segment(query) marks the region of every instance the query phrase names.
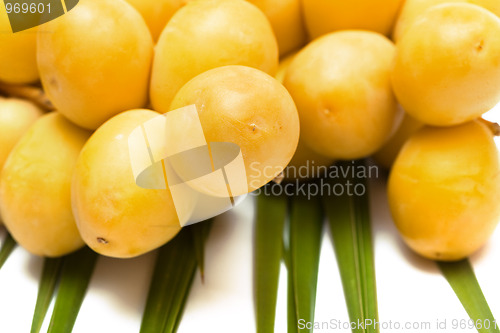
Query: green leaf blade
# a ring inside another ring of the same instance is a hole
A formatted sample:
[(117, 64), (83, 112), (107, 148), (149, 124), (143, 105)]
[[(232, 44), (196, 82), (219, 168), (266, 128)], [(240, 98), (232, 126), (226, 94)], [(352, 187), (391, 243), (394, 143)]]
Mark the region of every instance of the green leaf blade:
[(298, 333), (298, 322), (299, 318), (297, 316), (297, 307), (295, 299), (294, 286), (292, 275), (288, 273), (287, 284), (287, 329), (288, 333)]
[(141, 324), (140, 333), (175, 332), (178, 328), (195, 273), (198, 262), (193, 242), (193, 233), (191, 227), (185, 227), (174, 239), (159, 249), (152, 278), (144, 312)]
[(16, 242), (9, 233), (7, 233), (0, 249), (0, 269), (13, 251), (17, 244)]
[[(289, 276), (288, 281), (292, 289), (288, 291), (289, 300), (288, 305), (294, 307), (294, 309), (289, 309), (288, 328), (288, 332), (297, 332), (298, 328), (298, 320), (302, 320), (306, 322), (314, 322), (314, 317), (320, 252), (323, 223), (323, 211), (321, 205), (321, 201), (316, 197), (309, 198), (297, 196), (292, 198), (291, 205), (289, 232), (289, 263), (288, 272)], [(312, 332), (312, 329), (305, 328), (302, 332)]]
[(200, 274), (202, 282), (204, 282), (205, 264), (205, 245), (209, 235), (211, 229), (213, 224), (213, 218), (208, 220), (201, 223), (197, 223), (191, 226), (191, 229), (197, 262), (200, 270)]
[[(373, 245), (372, 240), (368, 193), (368, 184), (364, 178), (353, 177), (353, 173), (346, 172), (346, 178), (333, 180), (332, 185), (340, 184), (344, 187), (349, 182), (353, 187), (362, 186), (365, 190), (363, 195), (349, 195), (346, 190), (341, 196), (324, 196), (324, 203), (328, 219), (342, 282), (350, 320), (354, 322), (371, 322), (372, 324), (365, 327), (357, 327), (351, 331), (356, 332), (379, 332), (379, 327), (374, 325), (378, 320), (378, 310)], [(341, 162), (336, 165), (340, 170), (349, 170), (349, 168), (366, 168), (365, 161), (356, 161), (352, 162)]]
[(287, 212), (287, 198), (283, 196), (266, 196), (262, 194), (256, 198), (256, 212), (254, 236), (254, 289), (256, 325), (256, 333), (274, 333), (278, 286), (283, 244), (283, 230)]
[(74, 325), (84, 298), (94, 270), (98, 255), (87, 247), (84, 248), (65, 257), (61, 273), (60, 281), (53, 312), (49, 326), (48, 333), (67, 333), (72, 331)]
[[(476, 325), (476, 329), (481, 333), (500, 333), (497, 323), (491, 311), (484, 295), (478, 282), (473, 269), (468, 259), (465, 259), (457, 262), (437, 262), (438, 266), (459, 299), (471, 319)], [(489, 323), (489, 328), (484, 327), (485, 322)]]
[(39, 284), (38, 294), (33, 317), (31, 329), (30, 333), (38, 333), (40, 330), (52, 299), (61, 271), (63, 261), (63, 257), (58, 258), (45, 258), (44, 264)]

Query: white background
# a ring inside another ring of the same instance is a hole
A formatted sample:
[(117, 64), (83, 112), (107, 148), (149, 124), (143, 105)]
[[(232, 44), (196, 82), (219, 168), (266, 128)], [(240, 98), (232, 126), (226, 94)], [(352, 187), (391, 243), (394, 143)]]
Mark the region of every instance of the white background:
[[(378, 179), (371, 183), (371, 201), (380, 323), (388, 324), (391, 320), (394, 327), (398, 322), (403, 328), (406, 322), (417, 325), (422, 322), (429, 322), (432, 329), (382, 329), (381, 332), (477, 332), (473, 329), (452, 329), (452, 320), (467, 320), (468, 316), (453, 292), (433, 262), (420, 258), (409, 251), (401, 241), (391, 220), (387, 205), (385, 189), (385, 179)], [(208, 241), (206, 251), (206, 275), (204, 285), (197, 274), (178, 333), (206, 332), (211, 333), (255, 332), (252, 290), (252, 264), (253, 213), (254, 207), (252, 197), (248, 197), (242, 204), (232, 211), (217, 218)], [(134, 259), (116, 259), (100, 257), (87, 295), (74, 328), (74, 332), (81, 333), (138, 332), (156, 254), (154, 252)], [(20, 333), (29, 332), (43, 260), (29, 254), (18, 246), (0, 271), (0, 333)], [(326, 230), (322, 245), (315, 321), (328, 322), (332, 320), (348, 321), (342, 288), (328, 230)], [(483, 249), (470, 258), (482, 289), (496, 318), (500, 319), (500, 227)], [(286, 270), (282, 267), (275, 332), (286, 333)], [(498, 107), (484, 117), (500, 123), (500, 112)], [(315, 331), (323, 333), (330, 332), (350, 332), (350, 330), (329, 328)], [(447, 329), (436, 329), (437, 320), (446, 322)], [(52, 309), (41, 331), (46, 331), (50, 315)], [(5, 230), (0, 226), (0, 240), (4, 238)]]

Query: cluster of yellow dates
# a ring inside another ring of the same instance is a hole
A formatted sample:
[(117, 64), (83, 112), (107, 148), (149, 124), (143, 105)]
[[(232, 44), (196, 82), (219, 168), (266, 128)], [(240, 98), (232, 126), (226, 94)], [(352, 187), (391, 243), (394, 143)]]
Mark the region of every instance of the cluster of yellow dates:
[(356, 159), (373, 155), (383, 166), (392, 167), (388, 188), (389, 200), (394, 219), (406, 242), (420, 254), (434, 259), (453, 260), (469, 255), (488, 239), (500, 217), (500, 172), (498, 152), (488, 125), (476, 119), (500, 102), (500, 18), (500, 5), (494, 0), (447, 1), (417, 0), (350, 1), (328, 0), (83, 0), (65, 15), (40, 26), (14, 34), (9, 32), (7, 13), (0, 11), (0, 81), (9, 84), (25, 84), (39, 81), (56, 110), (47, 114), (25, 101), (0, 97), (0, 215), (13, 237), (31, 253), (47, 256), (61, 256), (86, 244), (103, 255), (131, 258), (156, 248), (169, 241), (181, 228), (169, 190), (144, 189), (136, 185), (131, 169), (128, 136), (137, 127), (163, 113), (195, 104), (207, 142), (233, 142), (241, 148), (250, 192), (271, 181), (285, 166), (328, 165), (338, 159)]

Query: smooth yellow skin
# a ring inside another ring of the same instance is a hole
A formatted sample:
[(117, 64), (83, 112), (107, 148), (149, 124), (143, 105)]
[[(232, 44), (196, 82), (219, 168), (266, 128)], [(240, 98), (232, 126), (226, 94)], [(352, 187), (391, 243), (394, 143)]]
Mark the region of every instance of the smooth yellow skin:
[[(17, 142), (28, 129), (43, 113), (37, 106), (30, 102), (21, 99), (13, 98), (5, 98), (0, 96), (0, 174), (9, 154)], [(0, 225), (2, 225), (1, 215), (0, 217)]]
[(34, 82), (38, 81), (39, 77), (36, 61), (36, 37), (37, 27), (14, 33), (13, 34), (3, 2), (0, 6), (0, 81), (15, 84), (21, 84)]
[(130, 4), (141, 14), (147, 24), (153, 38), (154, 42), (156, 42), (167, 23), (177, 10), (186, 4), (187, 0), (125, 0)]
[(395, 43), (397, 43), (405, 32), (416, 20), (420, 15), (433, 6), (445, 3), (468, 3), (477, 5), (489, 10), (498, 16), (500, 16), (500, 1), (496, 0), (406, 0), (402, 7), (394, 28), (392, 36)]
[(240, 66), (225, 66), (210, 70), (196, 77), (187, 83), (178, 93), (172, 103), (172, 110), (185, 106), (193, 104), (197, 106), (201, 123), (207, 142), (233, 142), (241, 148), (247, 175), (248, 193), (264, 185), (277, 176), (286, 166), (291, 159), (297, 147), (299, 135), (299, 120), (296, 107), (291, 97), (284, 87), (275, 79), (263, 72), (250, 67)]
[(274, 75), (278, 64), (278, 47), (271, 25), (263, 13), (255, 6), (245, 1), (237, 0), (206, 0), (189, 2), (174, 15), (165, 28), (156, 46), (152, 72), (151, 89), (151, 101), (154, 109), (159, 112), (167, 112), (176, 93), (184, 84), (194, 77), (210, 69), (227, 65), (243, 65), (253, 67)]
[(302, 7), (300, 1), (301, 0), (247, 0), (262, 10), (269, 20), (275, 34), (278, 44), (280, 56), (286, 55), (292, 51), (296, 50), (306, 44), (307, 36), (303, 19)]
[(392, 29), (403, 0), (384, 0), (380, 1), (366, 0), (301, 0), (303, 8), (306, 27), (312, 39), (333, 31), (349, 29), (361, 29), (374, 31), (385, 35), (389, 35)]
[(424, 127), (408, 140), (395, 162), (389, 178), (388, 189), (389, 202), (394, 221), (404, 240), (414, 251), (427, 258), (446, 261), (459, 260), (470, 255), (480, 248), (491, 235), (500, 219), (500, 176), (499, 155), (490, 130), (484, 124), (474, 121), (448, 128)]
[(15, 240), (24, 248), (35, 255), (53, 257), (61, 256), (76, 250), (84, 245), (77, 229), (71, 208), (70, 193), (71, 179), (79, 152), (91, 133), (76, 126), (58, 113), (54, 112), (43, 116), (37, 120), (19, 141), (12, 151), (3, 168), (0, 179), (0, 211), (5, 225)]
[(72, 185), (72, 207), (78, 228), (85, 243), (95, 251), (103, 255), (122, 258), (133, 257), (146, 253), (166, 243), (178, 233), (180, 226), (169, 189), (158, 190), (142, 188), (136, 185), (131, 166), (128, 144), (128, 135), (137, 127), (160, 114), (149, 110), (130, 110), (122, 113), (112, 118), (99, 128), (86, 143), (78, 159)]
[(130, 109), (144, 106), (147, 101), (149, 80), (153, 51), (153, 43), (149, 30), (140, 14), (131, 6), (124, 1), (108, 0), (83, 0), (67, 14), (48, 23), (46, 30), (52, 33), (39, 33), (37, 55), (41, 79), (46, 93), (57, 110), (79, 126), (90, 129), (95, 129), (115, 114)]
[[(318, 167), (329, 166), (334, 163), (334, 159), (319, 154), (307, 146), (303, 141), (299, 139), (297, 148), (292, 158), (284, 172), (285, 179), (286, 181), (305, 180), (313, 178), (313, 172), (316, 172)], [(287, 70), (298, 52), (295, 52), (280, 60), (280, 61), (277, 73), (275, 77), (279, 82), (283, 83)]]
[(298, 52), (293, 52), (280, 60), (277, 71), (275, 77), (279, 82), (283, 84), (286, 74), (287, 71), (294, 58), (297, 53)]
[(394, 45), (385, 37), (377, 33), (365, 31), (342, 31), (328, 34), (312, 42), (297, 54), (287, 70), (284, 83), (296, 103), (299, 113), (301, 125), (301, 137), (307, 145), (321, 155), (334, 159), (353, 159), (367, 156), (378, 150), (387, 139), (394, 125), (398, 110), (397, 104), (391, 88), (389, 76), (395, 49)]
[(0, 173), (9, 154), (14, 146), (31, 125), (43, 114), (42, 110), (32, 103), (28, 101), (16, 98), (4, 98), (0, 96)]
[(425, 125), (406, 113), (404, 113), (403, 118), (400, 124), (394, 133), (389, 139), (373, 156), (377, 163), (383, 167), (387, 169), (391, 168), (398, 154), (406, 141), (417, 131)]
[(500, 62), (498, 58), (500, 51), (500, 19), (487, 10), (478, 6), (464, 3), (451, 3), (435, 6), (426, 11), (407, 31), (398, 44), (395, 62), (391, 78), (394, 91), (400, 103), (409, 114), (420, 121), (430, 125), (445, 126), (458, 124), (475, 119), (495, 106), (500, 99)]

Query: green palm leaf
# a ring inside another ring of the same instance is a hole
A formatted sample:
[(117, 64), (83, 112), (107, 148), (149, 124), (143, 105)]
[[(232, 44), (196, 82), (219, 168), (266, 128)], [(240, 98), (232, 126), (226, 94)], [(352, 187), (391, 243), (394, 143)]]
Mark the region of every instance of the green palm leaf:
[[(203, 255), (203, 251), (195, 249), (201, 245), (195, 245), (194, 239), (205, 242), (208, 231), (203, 229), (211, 226), (202, 226), (198, 224), (184, 228), (177, 236), (168, 243), (159, 249), (148, 296), (142, 320), (140, 333), (176, 332), (181, 320), (183, 312), (196, 270), (197, 264), (203, 260), (198, 258)], [(195, 236), (198, 232), (202, 235)]]
[(499, 333), (500, 331), (487, 302), (468, 259), (466, 259), (456, 262), (437, 262), (438, 266), (459, 299), (471, 319), (474, 323), (474, 327), (481, 333)]
[(76, 252), (65, 257), (61, 273), (60, 281), (53, 312), (49, 326), (48, 333), (67, 333), (71, 332), (75, 322), (82, 303), (92, 275), (98, 255), (86, 246), (84, 248)]
[[(374, 258), (371, 231), (368, 192), (368, 185), (365, 179), (358, 179), (352, 176), (352, 172), (346, 172), (346, 178), (337, 180), (330, 185), (340, 184), (344, 189), (344, 194), (339, 196), (331, 195), (324, 198), (325, 205), (341, 277), (349, 315), (351, 322), (373, 323), (364, 327), (353, 329), (352, 332), (378, 332), (378, 326), (374, 328), (374, 322), (378, 322), (378, 314)], [(341, 170), (348, 170), (353, 167), (357, 169), (366, 167), (364, 160), (353, 162), (341, 162), (336, 165)], [(351, 185), (351, 189), (362, 186), (365, 190), (363, 195), (349, 195), (347, 191), (347, 181)]]
[[(321, 201), (316, 197), (309, 198), (298, 196), (292, 198), (291, 203), (289, 232), (288, 265), (288, 332), (298, 332), (298, 325), (300, 320), (306, 323), (314, 321), (314, 316), (321, 241), (323, 222), (323, 214), (321, 206)], [(312, 329), (305, 328), (302, 332), (312, 332)]]
[(2, 246), (0, 250), (0, 268), (1, 268), (12, 252), (17, 244), (16, 242), (8, 232), (2, 244)]
[(254, 251), (254, 290), (256, 323), (257, 333), (273, 333), (274, 329), (280, 266), (282, 254), (283, 229), (286, 217), (287, 209), (287, 198), (283, 196), (271, 196), (259, 195), (256, 200), (256, 215), (254, 237), (255, 244)]
[[(189, 227), (192, 237), (192, 246), (195, 250), (196, 262), (199, 269), (202, 281), (204, 281), (204, 263), (205, 245), (213, 224), (213, 219), (210, 219), (201, 223), (197, 223)], [(163, 332), (176, 332), (181, 322), (183, 311), (185, 307), (194, 278), (196, 270), (196, 268), (194, 268), (189, 279), (185, 280), (181, 285), (175, 297), (175, 301), (172, 308), (172, 313), (177, 314), (175, 318), (167, 321), (166, 327)]]
[(40, 330), (54, 293), (60, 274), (64, 257), (57, 258), (47, 258), (45, 259), (41, 277), (40, 279), (38, 293), (34, 313), (31, 329), (30, 333), (38, 333)]
[(192, 230), (193, 239), (196, 256), (202, 282), (204, 282), (205, 264), (204, 255), (205, 249), (205, 244), (212, 226), (213, 224), (213, 218), (208, 220), (201, 223), (197, 223), (191, 226)]

